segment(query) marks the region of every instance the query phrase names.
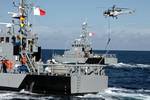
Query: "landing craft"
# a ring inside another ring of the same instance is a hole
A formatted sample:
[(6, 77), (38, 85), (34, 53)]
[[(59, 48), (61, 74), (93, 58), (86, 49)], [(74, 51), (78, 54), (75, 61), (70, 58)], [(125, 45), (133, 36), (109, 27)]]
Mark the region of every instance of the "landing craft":
[(116, 7), (116, 5), (113, 5), (111, 8), (105, 11), (104, 11), (103, 15), (107, 17), (110, 17), (118, 19), (118, 16), (124, 14), (131, 14), (135, 12), (135, 10), (132, 10), (128, 8), (124, 8)]

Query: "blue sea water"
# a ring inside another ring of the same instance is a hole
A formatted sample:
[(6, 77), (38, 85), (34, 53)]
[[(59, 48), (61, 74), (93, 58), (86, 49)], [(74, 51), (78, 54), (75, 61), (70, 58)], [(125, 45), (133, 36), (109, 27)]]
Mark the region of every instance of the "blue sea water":
[[(21, 100), (19, 99), (26, 100), (60, 100), (64, 99), (78, 100), (150, 100), (150, 51), (110, 51), (109, 53), (117, 54), (116, 55), (119, 60), (119, 63), (114, 65), (108, 66), (105, 69), (106, 75), (108, 75), (109, 79), (109, 83), (108, 81), (109, 88), (104, 91), (105, 92), (100, 92), (96, 94), (88, 94), (81, 96), (68, 97), (64, 97), (48, 95), (42, 95), (38, 94), (30, 93), (27, 91), (14, 92), (6, 91), (0, 91), (0, 99), (11, 100), (17, 100), (15, 99)], [(52, 50), (44, 49), (46, 50), (42, 50), (42, 58), (45, 63), (46, 61), (46, 60), (50, 58), (55, 54), (63, 54), (64, 50)], [(95, 50), (94, 52), (98, 54), (107, 52), (105, 51)]]

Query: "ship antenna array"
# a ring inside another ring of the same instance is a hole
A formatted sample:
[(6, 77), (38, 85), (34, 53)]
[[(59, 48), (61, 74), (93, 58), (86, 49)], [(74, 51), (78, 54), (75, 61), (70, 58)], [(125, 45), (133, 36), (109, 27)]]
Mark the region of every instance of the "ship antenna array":
[[(28, 16), (30, 12), (28, 11), (32, 11), (31, 10), (33, 6), (33, 4), (32, 3), (28, 3), (30, 2), (26, 0), (20, 0), (18, 4), (17, 1), (19, 0), (15, 1), (17, 0), (13, 0), (13, 4), (15, 8), (16, 7), (18, 10), (18, 12), (14, 13), (16, 12), (8, 12), (8, 14), (12, 14), (12, 18), (16, 19), (20, 19), (20, 24), (22, 20), (23, 23), (24, 21), (25, 26), (30, 26), (28, 25), (29, 23)], [(23, 17), (25, 18), (22, 18)]]
[(88, 25), (86, 21), (82, 24), (82, 36), (84, 41), (83, 42), (87, 45), (89, 41), (89, 37), (88, 39), (89, 34), (88, 29), (87, 31)]

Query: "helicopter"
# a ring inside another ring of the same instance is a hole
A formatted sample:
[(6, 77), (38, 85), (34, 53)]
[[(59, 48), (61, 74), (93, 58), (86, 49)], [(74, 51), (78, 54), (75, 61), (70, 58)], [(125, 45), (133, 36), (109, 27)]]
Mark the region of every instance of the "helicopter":
[(124, 14), (131, 14), (135, 12), (135, 11), (128, 8), (120, 8), (115, 6), (117, 5), (114, 5), (110, 8), (112, 9), (109, 9), (105, 11), (104, 11), (103, 15), (107, 17), (110, 17), (118, 19), (118, 16)]

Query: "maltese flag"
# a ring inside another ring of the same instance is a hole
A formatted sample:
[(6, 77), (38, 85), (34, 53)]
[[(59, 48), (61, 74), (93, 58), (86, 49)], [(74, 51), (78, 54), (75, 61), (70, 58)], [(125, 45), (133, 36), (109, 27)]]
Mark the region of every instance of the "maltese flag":
[(91, 37), (92, 36), (96, 34), (92, 32), (91, 32), (89, 32), (89, 36)]
[(46, 12), (40, 8), (38, 7), (33, 7), (33, 14), (35, 15), (42, 16), (46, 15)]

